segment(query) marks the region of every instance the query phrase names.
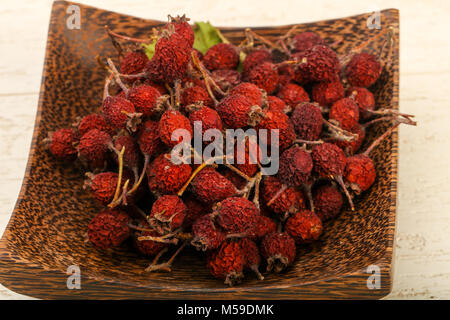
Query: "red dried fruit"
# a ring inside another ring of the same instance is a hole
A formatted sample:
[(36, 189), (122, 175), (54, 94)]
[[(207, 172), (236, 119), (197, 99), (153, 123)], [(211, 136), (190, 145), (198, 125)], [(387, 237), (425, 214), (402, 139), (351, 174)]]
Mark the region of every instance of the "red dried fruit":
[[(149, 60), (145, 53), (141, 51), (131, 51), (126, 53), (121, 62), (120, 66), (120, 70), (122, 74), (132, 75), (141, 73), (144, 69)], [(130, 83), (131, 83), (137, 80), (139, 78), (130, 78), (125, 80)]]
[(217, 204), (213, 213), (219, 226), (227, 232), (233, 234), (244, 233), (251, 229), (256, 224), (257, 220), (260, 215), (259, 210), (254, 203), (245, 198), (239, 197), (229, 197)]
[(238, 169), (249, 177), (254, 176), (259, 169), (261, 151), (255, 139), (251, 139), (247, 136), (243, 142), (245, 148), (241, 148), (240, 143), (236, 143), (234, 153), (235, 157), (234, 158), (234, 164)]
[(261, 243), (260, 250), (262, 257), (266, 259), (267, 263), (267, 271), (269, 272), (273, 270), (276, 272), (280, 272), (285, 269), (288, 265), (292, 264), (295, 258), (296, 253), (296, 249), (295, 242), (289, 234), (285, 233), (274, 232), (265, 236)]
[(170, 20), (170, 22), (166, 25), (164, 29), (169, 30), (173, 24), (175, 32), (181, 36), (186, 41), (191, 48), (194, 42), (194, 31), (191, 25), (187, 22), (190, 20), (184, 15), (183, 16), (179, 17), (181, 16), (173, 17), (169, 16)]
[(261, 258), (258, 247), (254, 241), (250, 239), (246, 238), (242, 238), (237, 241), (240, 245), (243, 256), (244, 264), (244, 269), (252, 270), (257, 276), (259, 280), (263, 280), (264, 278), (259, 271), (259, 267), (261, 262)]
[(296, 84), (292, 83), (289, 83), (282, 87), (281, 87), (276, 96), (283, 100), (286, 104), (292, 107), (294, 107), (298, 104), (302, 102), (309, 102), (310, 100), (308, 95), (306, 91), (300, 86)]
[(301, 64), (296, 73), (296, 78), (299, 77), (299, 80), (304, 80), (305, 76), (310, 80), (319, 82), (324, 81), (329, 82), (337, 80), (341, 68), (337, 54), (329, 47), (325, 45), (316, 45), (298, 54), (294, 54), (294, 55), (298, 61), (306, 61), (305, 63)]
[(205, 106), (204, 106), (189, 113), (189, 120), (193, 128), (196, 121), (201, 122), (202, 126), (202, 134), (203, 136), (208, 129), (216, 129), (222, 132), (223, 126), (222, 121), (219, 115), (215, 110)]
[(343, 86), (340, 80), (329, 82), (320, 82), (314, 85), (312, 89), (312, 97), (313, 101), (318, 102), (322, 106), (329, 106), (338, 100), (344, 98), (345, 95)]
[(350, 204), (352, 210), (354, 210), (353, 202), (351, 197), (343, 181), (342, 177), (344, 174), (344, 169), (345, 169), (347, 160), (343, 151), (337, 146), (331, 143), (322, 143), (324, 144), (317, 145), (313, 147), (311, 155), (314, 163), (314, 169), (317, 174), (322, 177), (327, 178), (325, 177), (331, 178), (336, 180), (344, 191)]
[(165, 194), (170, 194), (178, 191), (190, 177), (192, 170), (191, 166), (187, 164), (174, 164), (170, 159), (170, 154), (160, 154), (147, 168), (148, 183), (151, 191), (158, 192)]
[(314, 240), (317, 240), (322, 232), (323, 229), (321, 219), (314, 213), (308, 210), (303, 210), (294, 214), (287, 219), (285, 226), (285, 231), (294, 239), (296, 243), (308, 243)]
[(130, 128), (133, 132), (135, 124), (139, 123), (139, 119), (140, 115), (136, 113), (135, 107), (130, 101), (119, 96), (107, 96), (103, 102), (102, 108), (102, 112), (107, 120), (114, 128), (119, 129)]
[(295, 107), (292, 113), (291, 120), (297, 134), (297, 138), (309, 141), (313, 141), (318, 140), (322, 131), (323, 119), (322, 113), (320, 109), (317, 105), (310, 103), (301, 103)]
[[(285, 149), (293, 144), (296, 138), (295, 130), (292, 123), (287, 115), (281, 112), (273, 111), (266, 111), (263, 118), (257, 126), (256, 130), (264, 129), (267, 130), (267, 137), (259, 135), (261, 143), (265, 144), (274, 148), (278, 147), (281, 151)], [(277, 129), (279, 141), (278, 142), (272, 141), (272, 137), (271, 132), (272, 129)]]
[(263, 199), (268, 207), (276, 213), (280, 214), (297, 212), (298, 210), (306, 208), (306, 202), (305, 198), (304, 193), (300, 191), (293, 187), (288, 187), (282, 191), (283, 186), (280, 180), (273, 176), (266, 176), (263, 182), (262, 195)]
[(264, 90), (269, 94), (271, 94), (276, 90), (278, 86), (279, 78), (277, 67), (272, 63), (268, 61), (253, 67), (248, 74), (247, 79), (250, 83), (252, 83), (256, 85), (260, 88)]
[(316, 33), (312, 32), (303, 32), (298, 34), (292, 39), (291, 43), (292, 51), (297, 52), (302, 52), (316, 45), (324, 45), (325, 41)]
[(191, 242), (192, 245), (199, 250), (205, 251), (210, 250), (217, 249), (226, 238), (225, 233), (213, 224), (212, 219), (209, 215), (204, 215), (196, 220), (192, 226), (192, 234), (193, 238)]
[(142, 219), (137, 227), (147, 229), (152, 231), (142, 231), (136, 230), (134, 236), (134, 244), (137, 250), (142, 254), (146, 256), (154, 256), (161, 252), (164, 249), (168, 247), (168, 244), (159, 241), (147, 240), (138, 240), (139, 237), (158, 237), (162, 236), (155, 230), (152, 230), (148, 222)]
[(329, 118), (337, 121), (342, 129), (346, 130), (350, 130), (358, 124), (359, 118), (359, 110), (358, 106), (354, 100), (350, 98), (344, 98), (335, 102), (332, 106), (329, 113)]
[[(237, 86), (241, 81), (241, 73), (236, 70), (224, 69), (220, 69), (218, 70), (214, 70), (212, 73), (212, 77), (213, 79), (220, 88), (222, 91), (226, 92), (231, 88)], [(219, 93), (214, 90), (214, 94), (218, 94)]]
[(108, 209), (100, 212), (92, 219), (88, 226), (88, 237), (91, 243), (96, 247), (100, 249), (106, 249), (118, 246), (130, 236), (130, 230), (127, 224), (130, 219), (126, 213), (116, 209)]
[(279, 163), (279, 167), (278, 176), (282, 182), (289, 186), (300, 186), (307, 182), (310, 177), (313, 166), (313, 162), (310, 154), (303, 149), (297, 146), (294, 146), (284, 151), (280, 157)]
[(347, 131), (356, 134), (359, 136), (355, 139), (350, 141), (340, 140), (333, 140), (332, 142), (342, 149), (345, 153), (347, 155), (352, 155), (356, 153), (360, 148), (365, 138), (365, 130), (363, 126), (358, 123), (354, 127)]
[(267, 97), (268, 107), (267, 111), (275, 111), (279, 112), (288, 113), (291, 111), (291, 107), (287, 105), (286, 104), (284, 101), (279, 98), (275, 96), (269, 96)]
[(362, 192), (367, 190), (374, 182), (376, 177), (376, 173), (373, 161), (365, 154), (359, 154), (354, 156), (347, 158), (347, 164), (345, 168), (345, 175), (344, 175), (346, 182), (350, 184), (350, 188), (358, 194)]
[(149, 85), (139, 85), (141, 86), (132, 87), (129, 91), (128, 96), (128, 100), (133, 103), (137, 112), (141, 113), (145, 117), (150, 117), (154, 115), (160, 111), (160, 104), (159, 98), (162, 96), (159, 90)]
[(368, 119), (372, 115), (369, 111), (374, 110), (375, 106), (375, 99), (373, 94), (368, 89), (361, 87), (352, 87), (346, 90), (346, 96), (353, 99), (354, 99), (359, 108), (360, 116), (361, 119)]
[(93, 168), (99, 168), (103, 167), (107, 157), (109, 145), (112, 143), (110, 135), (108, 133), (101, 131), (97, 129), (92, 129), (85, 134), (81, 137), (80, 142), (78, 146), (78, 154), (81, 159), (88, 162)]
[(252, 83), (248, 82), (243, 82), (231, 89), (229, 96), (236, 95), (240, 95), (244, 96), (254, 105), (260, 106), (263, 104), (264, 100), (264, 95), (262, 91), (259, 87)]
[(208, 269), (212, 275), (216, 278), (225, 280), (224, 283), (231, 286), (235, 284), (240, 282), (243, 278), (244, 259), (242, 251), (239, 243), (231, 241), (223, 243), (220, 248), (218, 252), (211, 252), (208, 256), (207, 261), (207, 265)]
[(145, 155), (153, 156), (161, 152), (163, 148), (162, 142), (159, 136), (159, 122), (148, 120), (143, 123), (138, 133), (138, 142), (141, 152)]
[(355, 54), (345, 68), (345, 73), (348, 81), (352, 86), (361, 87), (368, 87), (372, 85), (379, 77), (383, 68), (375, 55), (363, 52), (364, 53)]
[(264, 62), (271, 62), (272, 60), (272, 55), (269, 50), (265, 49), (255, 49), (248, 53), (244, 60), (242, 65), (243, 69), (242, 68), (243, 72), (244, 75), (248, 75), (252, 68), (259, 65)]
[(87, 115), (83, 117), (80, 121), (78, 125), (78, 129), (79, 133), (81, 136), (83, 135), (92, 129), (97, 129), (101, 131), (106, 132), (111, 135), (115, 134), (115, 129), (108, 123), (103, 115), (100, 115), (95, 113), (93, 114)]
[(186, 214), (187, 209), (184, 203), (178, 196), (174, 195), (164, 195), (156, 200), (153, 205), (150, 216), (150, 222), (153, 227), (161, 234), (166, 234), (176, 230), (182, 226), (183, 221)]
[(181, 103), (183, 107), (185, 107), (192, 104), (197, 104), (201, 102), (203, 102), (204, 106), (206, 106), (210, 107), (214, 105), (212, 100), (207, 91), (207, 90), (202, 87), (198, 86), (193, 86), (187, 88), (183, 90), (181, 97)]
[(160, 92), (161, 95), (167, 94), (169, 93), (167, 89), (164, 84), (147, 79), (143, 82), (143, 84), (148, 85), (156, 89)]
[(185, 204), (187, 209), (185, 217), (183, 221), (183, 228), (185, 229), (189, 229), (196, 220), (201, 217), (205, 215), (211, 211), (209, 207), (203, 203), (195, 199), (196, 198), (192, 196), (188, 196), (183, 199), (184, 204)]
[(114, 172), (102, 172), (104, 173), (99, 173), (95, 175), (89, 175), (89, 181), (87, 181), (85, 185), (90, 187), (93, 197), (102, 204), (105, 205), (109, 204), (112, 200), (117, 186), (118, 180), (118, 174)]
[(206, 167), (199, 172), (195, 177), (191, 183), (192, 188), (193, 192), (199, 200), (205, 203), (212, 203), (216, 202), (221, 201), (235, 194), (237, 190), (233, 184), (227, 179), (219, 173), (213, 168), (209, 167)]
[(209, 48), (205, 55), (203, 59), (203, 63), (207, 69), (211, 70), (226, 69), (236, 69), (238, 65), (239, 61), (239, 55), (236, 47), (230, 44), (224, 43), (219, 43)]
[(170, 83), (178, 79), (182, 79), (186, 72), (188, 66), (191, 60), (191, 55), (192, 47), (189, 38), (184, 38), (184, 35), (173, 30), (175, 28), (168, 27), (163, 34), (158, 40), (155, 47), (155, 52), (153, 57), (147, 64), (145, 70), (149, 78), (154, 81)]
[(44, 140), (53, 156), (59, 159), (64, 160), (71, 161), (77, 159), (77, 150), (75, 144), (79, 142), (79, 137), (75, 130), (71, 128), (63, 128), (49, 134), (48, 138)]
[[(294, 68), (291, 65), (287, 64), (282, 64), (278, 66), (279, 80), (279, 88), (281, 88), (290, 83), (294, 80), (295, 72)], [(303, 81), (298, 83), (303, 84)]]
[(267, 216), (261, 215), (257, 217), (257, 219), (256, 223), (252, 229), (251, 234), (252, 239), (254, 237), (258, 239), (262, 238), (268, 234), (275, 232), (277, 228), (277, 225), (274, 220)]
[(225, 171), (221, 173), (226, 179), (227, 179), (239, 190), (243, 189), (247, 184), (247, 180), (246, 180), (232, 170), (225, 170)]
[(161, 117), (159, 124), (159, 131), (160, 139), (168, 146), (172, 147), (183, 141), (183, 136), (179, 136), (178, 140), (172, 140), (172, 136), (176, 130), (184, 130), (189, 133), (191, 138), (193, 137), (193, 130), (190, 123), (189, 119), (184, 116), (183, 114), (178, 111), (174, 110), (167, 110)]
[(316, 215), (323, 221), (331, 219), (335, 217), (340, 213), (343, 203), (343, 199), (342, 195), (337, 188), (330, 185), (323, 185), (315, 188), (313, 195), (313, 199), (315, 210)]
[[(116, 138), (114, 144), (114, 148), (120, 152), (124, 146), (125, 148), (123, 158), (123, 165), (130, 169), (137, 169), (139, 165), (140, 155), (138, 146), (135, 141), (131, 136), (127, 135), (123, 135)], [(117, 156), (115, 159), (118, 160)]]
[(240, 128), (248, 126), (254, 126), (259, 120), (261, 116), (261, 109), (258, 105), (254, 105), (246, 96), (238, 94), (231, 94), (223, 99), (217, 106), (216, 109), (222, 120), (227, 127), (232, 128)]

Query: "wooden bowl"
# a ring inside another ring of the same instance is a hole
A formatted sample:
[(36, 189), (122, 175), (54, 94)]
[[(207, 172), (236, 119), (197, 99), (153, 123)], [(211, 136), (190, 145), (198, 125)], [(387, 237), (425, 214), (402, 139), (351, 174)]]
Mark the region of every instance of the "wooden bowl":
[[(66, 10), (72, 3), (56, 0), (52, 10), (39, 103), (30, 154), (22, 188), (10, 221), (0, 243), (0, 282), (13, 291), (40, 298), (86, 298), (221, 299), (244, 298), (248, 299), (363, 298), (378, 298), (390, 293), (392, 281), (391, 272), (395, 221), (397, 174), (397, 131), (373, 152), (378, 177), (374, 185), (356, 201), (357, 212), (344, 211), (336, 220), (326, 224), (325, 231), (320, 240), (312, 245), (300, 248), (295, 263), (284, 273), (267, 275), (263, 282), (250, 277), (240, 285), (230, 288), (210, 276), (204, 265), (204, 260), (194, 250), (188, 251), (177, 260), (171, 273), (143, 273), (149, 260), (138, 255), (126, 245), (111, 252), (100, 252), (85, 242), (85, 235), (89, 221), (100, 208), (82, 188), (84, 178), (80, 168), (55, 160), (45, 149), (42, 142), (48, 132), (71, 124), (77, 115), (83, 115), (97, 110), (101, 104), (105, 72), (96, 63), (96, 55), (116, 57), (115, 51), (104, 30), (106, 23), (115, 31), (137, 37), (149, 34), (153, 26), (160, 26), (161, 22), (132, 17), (77, 4), (80, 9), (81, 21), (80, 29), (68, 29), (66, 23), (71, 13)], [(366, 22), (370, 14), (299, 25), (299, 30), (316, 31), (330, 43), (341, 39), (338, 52), (342, 54), (381, 31), (367, 29)], [(378, 107), (398, 108), (398, 42), (394, 42), (390, 64), (386, 62), (381, 78), (373, 87)], [(392, 27), (398, 40), (398, 10), (390, 9), (381, 12), (382, 28)], [(79, 265), (81, 272), (81, 290), (67, 288), (67, 268), (72, 265)], [(284, 34), (291, 26), (254, 28), (257, 32), (271, 38)], [(241, 42), (244, 28), (223, 28), (223, 33), (234, 43)], [(378, 267), (380, 272), (379, 289), (367, 286), (368, 277)], [(369, 134), (366, 145), (385, 128), (376, 126)], [(378, 53), (383, 43), (382, 36), (368, 48)], [(367, 268), (375, 264), (375, 269)]]

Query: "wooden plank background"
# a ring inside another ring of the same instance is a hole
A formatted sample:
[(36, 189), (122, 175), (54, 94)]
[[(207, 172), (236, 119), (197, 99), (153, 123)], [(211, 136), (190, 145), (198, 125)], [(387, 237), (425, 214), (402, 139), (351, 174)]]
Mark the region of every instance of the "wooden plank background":
[[(168, 14), (186, 14), (195, 21), (208, 20), (218, 26), (258, 26), (297, 23), (341, 17), (392, 7), (400, 9), (401, 48), (400, 53), (400, 107), (403, 112), (416, 114), (419, 124), (418, 128), (402, 127), (400, 131), (399, 190), (393, 290), (387, 299), (450, 299), (450, 173), (448, 159), (450, 155), (450, 99), (447, 88), (450, 80), (450, 39), (447, 34), (450, 29), (450, 2), (435, 0), (425, 2), (402, 0), (381, 0), (364, 3), (357, 0), (338, 1), (254, 0), (243, 1), (237, 0), (218, 1), (212, 0), (171, 0), (159, 1), (137, 0), (83, 0), (83, 3), (114, 11), (147, 18), (165, 20)], [(1, 234), (8, 221), (20, 189), (28, 155), (37, 104), (51, 4), (51, 0), (16, 0), (0, 4), (0, 229)], [(0, 299), (27, 299), (28, 297), (17, 294), (0, 285)]]

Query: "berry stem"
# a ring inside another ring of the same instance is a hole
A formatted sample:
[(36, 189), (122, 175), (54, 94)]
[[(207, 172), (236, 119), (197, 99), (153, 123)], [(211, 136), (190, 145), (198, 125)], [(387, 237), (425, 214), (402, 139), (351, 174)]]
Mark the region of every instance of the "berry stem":
[(110, 58), (108, 58), (107, 61), (115, 80), (117, 83), (125, 93), (126, 97), (128, 97), (129, 90), (127, 86), (124, 84), (120, 78), (120, 74), (114, 64)]
[(127, 195), (131, 195), (134, 191), (135, 192), (143, 180), (144, 177), (146, 172), (146, 169), (148, 165), (150, 157), (149, 155), (145, 154), (144, 157), (144, 163), (142, 171), (138, 181), (135, 183), (130, 191), (128, 191)]
[(283, 192), (287, 189), (287, 185), (286, 184), (282, 184), (281, 188), (280, 188), (274, 196), (268, 201), (267, 206), (270, 206)]
[(232, 171), (239, 175), (241, 177), (249, 182), (253, 181), (253, 178), (250, 177), (244, 173), (243, 172), (232, 165), (227, 163), (224, 163), (224, 166), (228, 168)]
[(358, 134), (355, 134), (345, 130), (325, 119), (323, 119), (323, 123), (332, 131), (332, 138), (337, 140), (346, 141), (348, 142), (353, 141), (358, 138)]
[(256, 275), (258, 279), (259, 280), (264, 280), (264, 277), (260, 272), (257, 265), (253, 265), (255, 266), (251, 266), (251, 268), (250, 268)]
[(127, 197), (127, 191), (128, 185), (130, 181), (131, 180), (127, 179), (122, 189), (123, 189), (122, 195), (121, 196), (123, 205), (126, 206), (127, 206), (127, 200), (126, 195)]
[(342, 178), (342, 176), (338, 175), (340, 176), (333, 177), (338, 183), (344, 191), (345, 194), (347, 198), (350, 205), (352, 211), (356, 211), (355, 210), (352, 198), (346, 187), (344, 182)]
[(174, 260), (183, 249), (188, 243), (188, 241), (185, 241), (177, 250), (173, 255), (167, 262), (160, 264), (152, 264), (145, 269), (145, 271), (149, 272), (153, 272), (159, 270), (165, 271), (167, 272), (171, 272), (171, 267)]
[[(259, 35), (249, 28), (247, 28), (246, 27), (245, 32), (246, 35), (258, 40), (272, 48), (282, 51), (284, 50), (282, 48), (266, 38), (260, 35)], [(249, 42), (253, 44), (253, 40)]]
[(325, 143), (321, 140), (313, 141), (300, 139), (296, 139), (294, 142), (294, 143), (298, 143), (310, 145), (315, 145), (321, 144)]
[(400, 125), (400, 122), (399, 122), (395, 124), (389, 129), (372, 142), (372, 143), (366, 150), (362, 155), (369, 156), (370, 152), (377, 146), (388, 136)]
[(113, 208), (117, 206), (119, 202), (117, 201), (118, 199), (122, 180), (123, 168), (123, 157), (125, 150), (125, 146), (123, 146), (121, 150), (118, 158), (119, 162), (119, 169), (118, 180), (114, 196), (112, 201), (108, 206), (108, 207)]
[(117, 38), (128, 41), (140, 43), (148, 44), (154, 41), (154, 36), (153, 36), (149, 39), (140, 39), (127, 36), (119, 34), (111, 30), (108, 25), (105, 25), (105, 29), (109, 36), (112, 37)]
[(105, 82), (103, 96), (103, 101), (106, 97), (110, 96), (109, 91), (109, 86), (112, 80), (113, 76), (113, 74), (110, 74), (107, 78), (106, 76)]
[(259, 197), (260, 188), (260, 184), (262, 179), (262, 173), (260, 170), (257, 175), (255, 179), (256, 179), (255, 186), (255, 190), (254, 195), (253, 202), (258, 209), (260, 208)]
[(204, 162), (196, 168), (194, 172), (192, 173), (190, 177), (179, 191), (177, 194), (178, 196), (182, 196), (187, 187), (188, 187), (197, 174), (208, 165), (212, 165), (213, 163), (218, 157), (213, 157), (215, 158), (211, 158)]

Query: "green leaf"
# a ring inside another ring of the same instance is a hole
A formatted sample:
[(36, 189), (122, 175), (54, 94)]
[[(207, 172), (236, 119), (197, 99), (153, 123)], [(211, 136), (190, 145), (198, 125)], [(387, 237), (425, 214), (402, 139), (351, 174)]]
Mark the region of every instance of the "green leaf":
[(151, 42), (153, 43), (147, 44), (142, 44), (142, 45), (144, 48), (145, 53), (149, 59), (153, 59), (152, 58), (155, 52), (156, 41)]
[(220, 34), (217, 28), (213, 27), (209, 22), (194, 22), (194, 43), (193, 47), (198, 50), (203, 54), (205, 54), (209, 48), (216, 44), (221, 43), (222, 41)]

